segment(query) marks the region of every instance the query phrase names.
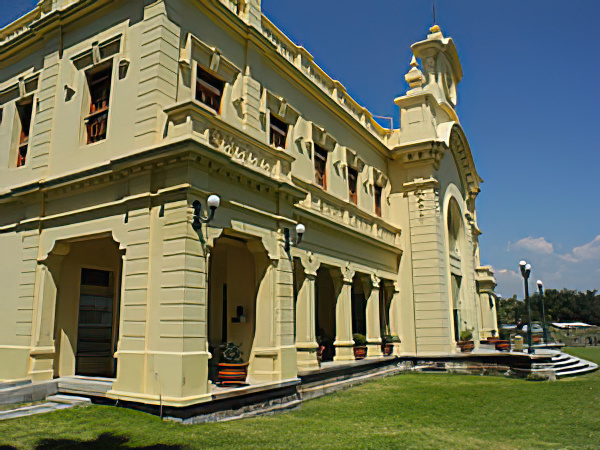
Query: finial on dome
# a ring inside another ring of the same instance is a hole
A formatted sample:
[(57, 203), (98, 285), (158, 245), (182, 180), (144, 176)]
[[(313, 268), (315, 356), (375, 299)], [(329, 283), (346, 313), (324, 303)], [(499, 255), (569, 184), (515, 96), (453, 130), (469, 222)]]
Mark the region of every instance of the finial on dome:
[(411, 68), (407, 74), (405, 75), (405, 79), (411, 89), (414, 89), (422, 86), (425, 80), (423, 74), (418, 67), (419, 65), (415, 56), (413, 54), (410, 64)]
[(441, 32), (439, 25), (435, 24), (430, 28), (430, 32), (432, 33), (436, 33)]

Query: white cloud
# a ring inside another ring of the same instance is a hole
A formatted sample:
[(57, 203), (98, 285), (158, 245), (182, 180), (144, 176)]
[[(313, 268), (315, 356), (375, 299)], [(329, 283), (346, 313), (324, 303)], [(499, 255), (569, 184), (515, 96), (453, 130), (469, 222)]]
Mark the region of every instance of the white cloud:
[(573, 248), (572, 253), (564, 255), (560, 255), (560, 258), (568, 262), (574, 263), (589, 260), (600, 259), (600, 234), (591, 241), (581, 246)]
[(502, 269), (498, 271), (497, 274), (501, 276), (512, 277), (520, 278), (520, 274), (516, 271), (507, 269)]
[(530, 236), (522, 239), (511, 245), (512, 247), (531, 251), (542, 254), (550, 254), (554, 253), (554, 248), (553, 244), (547, 241), (544, 237), (534, 238)]

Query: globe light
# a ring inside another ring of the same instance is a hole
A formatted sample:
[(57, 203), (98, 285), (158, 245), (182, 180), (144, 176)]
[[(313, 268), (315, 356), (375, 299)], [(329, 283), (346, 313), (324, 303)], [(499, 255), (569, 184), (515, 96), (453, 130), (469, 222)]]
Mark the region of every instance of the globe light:
[(218, 208), (220, 206), (220, 202), (221, 200), (219, 196), (214, 194), (209, 196), (207, 201), (209, 208), (214, 209)]

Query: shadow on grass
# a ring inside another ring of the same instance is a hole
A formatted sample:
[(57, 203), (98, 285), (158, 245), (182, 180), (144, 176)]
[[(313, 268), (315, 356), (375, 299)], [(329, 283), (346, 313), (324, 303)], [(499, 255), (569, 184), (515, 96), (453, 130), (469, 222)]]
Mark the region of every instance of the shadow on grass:
[[(117, 449), (129, 449), (133, 448), (145, 450), (182, 450), (186, 448), (178, 445), (168, 445), (160, 444), (148, 446), (132, 447), (127, 445), (130, 439), (127, 437), (114, 435), (110, 433), (104, 433), (93, 440), (87, 441), (83, 441), (68, 439), (43, 439), (38, 442), (35, 447), (36, 450), (51, 450), (60, 449), (64, 450), (79, 449), (94, 450)], [(4, 446), (0, 445), (0, 450), (19, 450), (15, 447), (11, 446)]]

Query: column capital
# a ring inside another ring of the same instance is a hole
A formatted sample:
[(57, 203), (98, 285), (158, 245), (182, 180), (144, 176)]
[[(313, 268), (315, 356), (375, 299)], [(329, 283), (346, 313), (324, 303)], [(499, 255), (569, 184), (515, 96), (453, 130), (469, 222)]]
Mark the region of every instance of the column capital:
[(321, 263), (318, 257), (311, 252), (307, 251), (300, 255), (299, 257), (303, 271), (306, 276), (316, 276), (317, 272), (320, 267)]
[(371, 285), (372, 289), (379, 290), (380, 288), (381, 281), (379, 277), (374, 274), (371, 274), (370, 277)]
[(356, 271), (351, 269), (350, 268), (348, 264), (346, 267), (340, 269), (341, 274), (344, 284), (352, 284), (354, 276), (356, 273)]

